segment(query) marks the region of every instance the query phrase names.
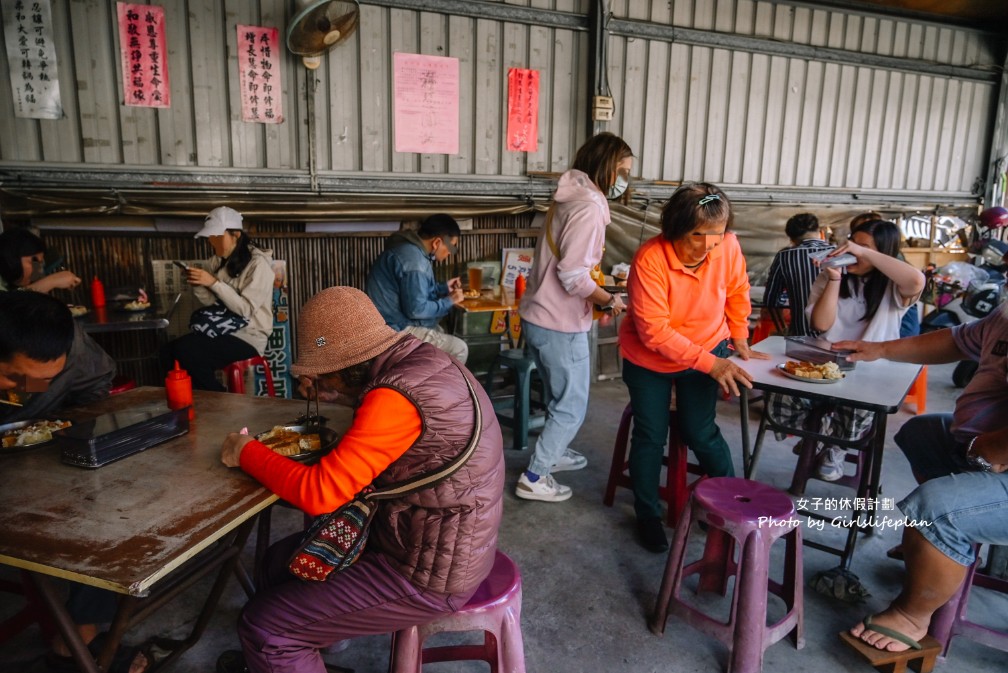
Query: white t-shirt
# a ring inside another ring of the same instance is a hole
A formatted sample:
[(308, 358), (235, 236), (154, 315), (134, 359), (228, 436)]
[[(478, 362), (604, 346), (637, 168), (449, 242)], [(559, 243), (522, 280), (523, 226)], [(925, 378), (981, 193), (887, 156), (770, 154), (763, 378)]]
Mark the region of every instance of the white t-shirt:
[[(878, 309), (872, 319), (866, 323), (862, 319), (866, 311), (866, 301), (863, 294), (864, 282), (860, 280), (853, 284), (853, 296), (838, 298), (836, 319), (830, 328), (820, 336), (831, 342), (847, 340), (886, 341), (900, 338), (900, 324), (904, 314), (915, 301), (910, 301), (905, 305), (896, 284), (888, 280), (887, 291), (882, 296)], [(811, 288), (806, 314), (811, 321), (812, 310), (825, 290), (828, 282), (828, 275), (822, 272)]]

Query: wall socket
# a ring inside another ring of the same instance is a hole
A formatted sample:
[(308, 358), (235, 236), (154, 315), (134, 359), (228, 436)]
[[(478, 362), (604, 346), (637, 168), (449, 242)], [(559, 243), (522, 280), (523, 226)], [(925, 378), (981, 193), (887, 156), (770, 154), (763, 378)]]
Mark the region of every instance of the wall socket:
[(612, 97), (608, 96), (595, 96), (593, 100), (592, 113), (592, 117), (594, 121), (607, 121), (612, 120), (614, 111), (614, 103)]

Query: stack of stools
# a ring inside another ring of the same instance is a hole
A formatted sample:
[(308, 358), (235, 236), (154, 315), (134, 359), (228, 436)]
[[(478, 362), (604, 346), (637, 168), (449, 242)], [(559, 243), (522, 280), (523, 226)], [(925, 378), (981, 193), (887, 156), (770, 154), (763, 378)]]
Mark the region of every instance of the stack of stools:
[[(484, 661), (489, 664), (491, 673), (525, 673), (523, 642), (520, 624), (522, 593), (520, 572), (512, 560), (497, 550), (493, 569), (466, 605), (455, 613), (420, 626), (414, 626), (394, 633), (392, 639), (389, 673), (421, 673), (422, 664), (452, 661)], [(484, 643), (476, 645), (464, 645), (424, 648), (423, 644), (426, 638), (437, 633), (475, 631), (484, 631)]]
[[(669, 611), (700, 631), (719, 640), (730, 649), (728, 673), (759, 673), (762, 669), (763, 653), (768, 646), (790, 633), (797, 649), (804, 647), (803, 620), (802, 548), (800, 525), (793, 503), (787, 495), (767, 485), (739, 478), (720, 477), (703, 480), (697, 484), (678, 524), (653, 615), (648, 626), (657, 635), (663, 634)], [(715, 591), (726, 596), (729, 578), (736, 576), (728, 624), (703, 613), (680, 598), (683, 578), (699, 573), (699, 591)], [(693, 522), (705, 524), (708, 530), (703, 556), (686, 566), (686, 551)], [(783, 580), (779, 583), (769, 577), (771, 547), (781, 536), (786, 538)], [(786, 605), (786, 614), (774, 625), (766, 626), (768, 592), (780, 597)], [(738, 561), (734, 558), (736, 544), (739, 548)]]
[[(484, 387), (493, 402), (499, 424), (511, 429), (513, 437), (513, 448), (518, 451), (527, 448), (529, 430), (542, 428), (545, 422), (545, 412), (532, 415), (532, 405), (531, 392), (533, 375), (536, 370), (534, 358), (526, 354), (522, 347), (502, 351), (497, 355), (486, 376)], [(494, 389), (497, 376), (505, 380), (508, 369), (514, 373), (514, 394), (507, 396), (495, 396)], [(540, 391), (540, 409), (545, 407), (544, 392)]]
[[(687, 462), (688, 449), (679, 436), (676, 410), (670, 410), (667, 455), (663, 457), (663, 463), (666, 467), (666, 483), (659, 488), (659, 495), (667, 502), (667, 523), (673, 527), (678, 520), (686, 504), (688, 497), (687, 474), (703, 475), (702, 469), (697, 465)], [(633, 414), (629, 403), (623, 413), (618, 429), (613, 451), (612, 463), (603, 501), (606, 506), (613, 506), (617, 486), (631, 488), (632, 484), (628, 472), (629, 464), (628, 451), (630, 430)]]

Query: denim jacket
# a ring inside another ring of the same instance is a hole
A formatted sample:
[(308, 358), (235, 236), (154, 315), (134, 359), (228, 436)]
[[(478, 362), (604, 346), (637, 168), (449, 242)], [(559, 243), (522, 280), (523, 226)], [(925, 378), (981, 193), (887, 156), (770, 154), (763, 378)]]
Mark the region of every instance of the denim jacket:
[(392, 234), (387, 241), (385, 250), (376, 260), (366, 280), (366, 292), (389, 326), (399, 332), (409, 326), (435, 327), (440, 319), (448, 313), (453, 303), (448, 296), (447, 284), (435, 281), (432, 263), (420, 238), (413, 230)]

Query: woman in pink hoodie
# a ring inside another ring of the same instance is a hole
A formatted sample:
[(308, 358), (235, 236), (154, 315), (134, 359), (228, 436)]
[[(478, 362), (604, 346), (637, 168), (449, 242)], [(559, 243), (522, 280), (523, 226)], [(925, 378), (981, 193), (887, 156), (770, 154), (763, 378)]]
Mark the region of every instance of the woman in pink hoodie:
[(526, 470), (519, 479), (515, 494), (522, 499), (556, 502), (566, 500), (572, 496), (571, 489), (556, 482), (550, 472), (582, 469), (587, 463), (585, 457), (568, 446), (582, 424), (587, 407), (590, 379), (588, 334), (593, 320), (593, 304), (610, 307), (616, 316), (624, 309), (622, 301), (596, 284), (590, 273), (601, 261), (605, 238), (605, 228), (610, 222), (608, 200), (620, 197), (627, 187), (633, 156), (632, 150), (622, 139), (610, 133), (600, 133), (587, 141), (578, 151), (571, 168), (561, 177), (536, 247), (534, 264), (520, 308), (525, 341), (549, 392), (547, 418)]

